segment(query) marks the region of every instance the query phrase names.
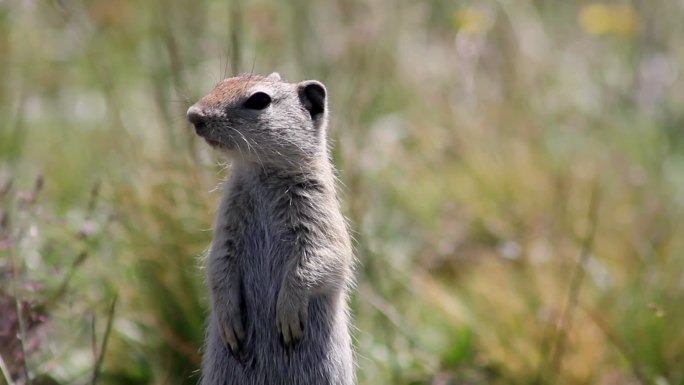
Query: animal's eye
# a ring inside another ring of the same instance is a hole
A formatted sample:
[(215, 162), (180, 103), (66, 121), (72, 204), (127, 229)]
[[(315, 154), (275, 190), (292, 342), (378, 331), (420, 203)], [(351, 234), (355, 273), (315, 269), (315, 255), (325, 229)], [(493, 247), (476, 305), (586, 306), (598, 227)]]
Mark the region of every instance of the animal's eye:
[(261, 110), (267, 107), (271, 102), (271, 98), (268, 94), (261, 92), (256, 92), (244, 103), (244, 107), (255, 110)]

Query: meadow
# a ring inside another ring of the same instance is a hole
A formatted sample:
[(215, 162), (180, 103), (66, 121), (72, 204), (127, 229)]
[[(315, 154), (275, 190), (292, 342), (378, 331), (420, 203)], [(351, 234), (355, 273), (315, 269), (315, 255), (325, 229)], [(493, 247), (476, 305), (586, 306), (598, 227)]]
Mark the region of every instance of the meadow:
[(684, 22), (683, 1), (417, 0), (254, 1), (0, 0), (0, 384), (196, 384), (207, 308), (202, 265), (228, 161), (195, 136), (184, 115), (188, 107), (223, 78), (244, 72), (265, 73), (277, 71), (288, 80), (320, 79), (330, 95), (332, 157), (338, 170), (344, 211), (351, 224), (358, 261), (352, 306), (359, 384), (684, 385)]

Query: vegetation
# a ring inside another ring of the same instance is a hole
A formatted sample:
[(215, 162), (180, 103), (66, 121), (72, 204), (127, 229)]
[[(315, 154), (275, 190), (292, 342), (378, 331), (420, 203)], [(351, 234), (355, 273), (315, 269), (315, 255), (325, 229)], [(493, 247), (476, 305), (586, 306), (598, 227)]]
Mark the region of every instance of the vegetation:
[(357, 286), (353, 301), (359, 384), (684, 384), (684, 74), (684, 4), (680, 1), (445, 1), (374, 0), (330, 1), (189, 1), (75, 0), (71, 1), (0, 1), (0, 333), (1, 381), (10, 384), (193, 384), (197, 382), (206, 307), (201, 256), (208, 245), (225, 161), (194, 136), (184, 118), (186, 108), (222, 78), (238, 72), (268, 73), (275, 70), (291, 80), (320, 79), (331, 91), (333, 157), (338, 166), (345, 209), (354, 229), (358, 259)]

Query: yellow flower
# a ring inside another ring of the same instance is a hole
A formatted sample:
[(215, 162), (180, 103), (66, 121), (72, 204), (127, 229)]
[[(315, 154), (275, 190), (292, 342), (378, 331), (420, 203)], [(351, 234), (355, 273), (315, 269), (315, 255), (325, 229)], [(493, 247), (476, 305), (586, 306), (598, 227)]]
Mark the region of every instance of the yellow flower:
[(484, 15), (479, 11), (475, 9), (471, 8), (466, 8), (456, 12), (454, 16), (454, 22), (458, 30), (463, 32), (475, 34), (483, 32), (486, 28), (486, 23)]
[(578, 21), (584, 31), (590, 34), (595, 35), (613, 34), (623, 36), (632, 36), (635, 32), (638, 26), (637, 13), (630, 5), (611, 5), (600, 3), (584, 6), (580, 11), (578, 17)]

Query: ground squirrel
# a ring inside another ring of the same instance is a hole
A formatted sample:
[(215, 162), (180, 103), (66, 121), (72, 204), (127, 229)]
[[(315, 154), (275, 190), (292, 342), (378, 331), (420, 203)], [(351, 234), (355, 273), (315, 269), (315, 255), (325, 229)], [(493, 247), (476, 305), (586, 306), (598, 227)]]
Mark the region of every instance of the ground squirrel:
[(326, 136), (328, 111), (325, 85), (315, 80), (289, 84), (274, 73), (268, 76), (244, 75), (222, 80), (211, 93), (189, 108), (187, 116), (198, 134), (212, 146), (228, 154), (232, 159), (230, 175), (225, 184), (207, 264), (207, 277), (211, 308), (202, 367), (202, 385), (351, 384), (355, 382), (347, 303), (347, 293), (352, 273), (352, 249), (347, 227), (336, 196), (334, 171), (329, 158)]

